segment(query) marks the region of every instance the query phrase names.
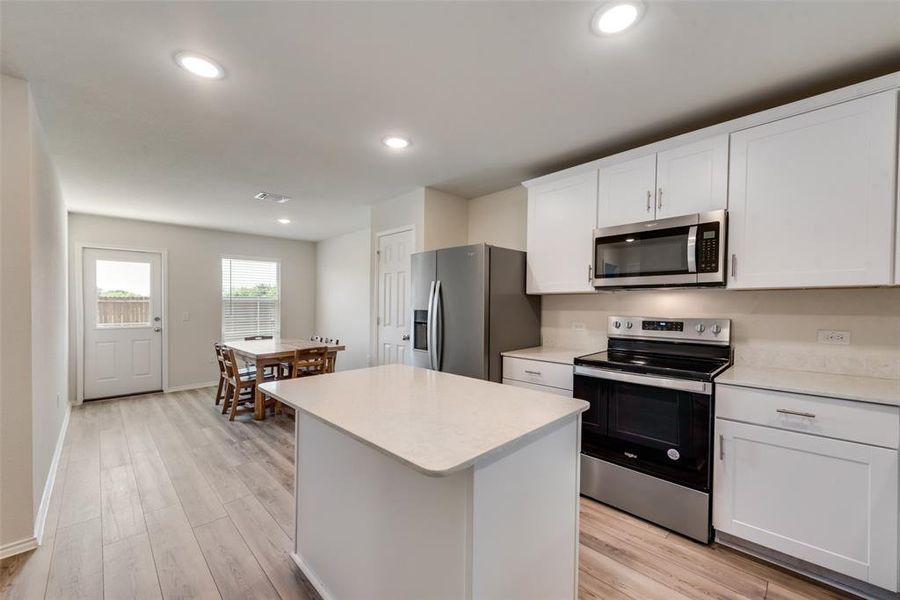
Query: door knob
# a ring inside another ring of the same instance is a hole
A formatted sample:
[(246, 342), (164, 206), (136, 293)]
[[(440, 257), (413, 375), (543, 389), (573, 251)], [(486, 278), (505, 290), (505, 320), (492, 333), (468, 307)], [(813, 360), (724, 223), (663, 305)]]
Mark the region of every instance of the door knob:
[(154, 327), (154, 332), (158, 332), (157, 333), (161, 332), (161, 327)]
[(401, 336), (403, 341), (407, 341), (410, 339), (410, 335), (409, 334), (405, 334)]

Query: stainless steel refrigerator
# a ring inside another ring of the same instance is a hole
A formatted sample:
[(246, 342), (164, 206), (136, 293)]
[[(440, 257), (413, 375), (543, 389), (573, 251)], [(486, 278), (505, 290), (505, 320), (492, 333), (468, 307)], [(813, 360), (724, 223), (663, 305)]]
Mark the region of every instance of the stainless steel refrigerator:
[(413, 332), (411, 346), (414, 366), (422, 367), (497, 382), (501, 381), (501, 352), (540, 345), (541, 297), (525, 295), (526, 257), (524, 252), (481, 244), (427, 251), (412, 255), (412, 288)]

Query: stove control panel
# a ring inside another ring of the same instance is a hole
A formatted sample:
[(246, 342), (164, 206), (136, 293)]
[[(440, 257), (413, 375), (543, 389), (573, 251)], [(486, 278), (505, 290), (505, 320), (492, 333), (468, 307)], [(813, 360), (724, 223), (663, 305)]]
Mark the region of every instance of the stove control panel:
[(730, 344), (731, 319), (681, 319), (646, 317), (611, 316), (608, 320), (608, 336), (616, 338), (664, 340), (714, 344)]

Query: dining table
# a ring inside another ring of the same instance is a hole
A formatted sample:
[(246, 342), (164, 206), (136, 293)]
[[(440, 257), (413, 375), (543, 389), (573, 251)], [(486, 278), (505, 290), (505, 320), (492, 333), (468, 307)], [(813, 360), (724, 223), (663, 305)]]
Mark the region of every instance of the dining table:
[(263, 394), (260, 390), (260, 386), (264, 381), (264, 368), (292, 361), (297, 350), (311, 350), (325, 347), (330, 352), (339, 352), (346, 349), (344, 345), (327, 343), (318, 341), (295, 339), (263, 339), (261, 340), (239, 340), (222, 343), (227, 347), (233, 350), (236, 356), (248, 363), (255, 365), (256, 387), (254, 401), (254, 420), (265, 420), (265, 402)]

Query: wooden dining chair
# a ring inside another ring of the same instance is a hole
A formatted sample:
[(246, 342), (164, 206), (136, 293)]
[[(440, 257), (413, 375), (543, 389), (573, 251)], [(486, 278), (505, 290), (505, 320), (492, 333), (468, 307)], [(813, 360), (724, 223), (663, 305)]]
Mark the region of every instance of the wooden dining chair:
[(302, 350), (296, 350), (295, 353), (292, 367), (293, 377), (306, 377), (325, 373), (328, 348), (324, 346), (322, 347), (313, 348)]
[(221, 343), (215, 342), (214, 347), (215, 355), (219, 370), (219, 376), (217, 389), (215, 399), (215, 405), (218, 405), (224, 397), (224, 395), (226, 384), (226, 373), (224, 361), (222, 354), (224, 347)]
[[(337, 354), (337, 350), (328, 349), (326, 356), (326, 362), (325, 373), (334, 373), (335, 371)], [(323, 341), (327, 344), (332, 345), (340, 345), (339, 339), (335, 338), (327, 338)]]
[(255, 404), (255, 394), (256, 388), (255, 373), (241, 368), (235, 356), (233, 349), (225, 347), (222, 353), (225, 370), (226, 380), (222, 414), (229, 413), (229, 420), (233, 421), (237, 413), (238, 406), (249, 403), (251, 412)]

